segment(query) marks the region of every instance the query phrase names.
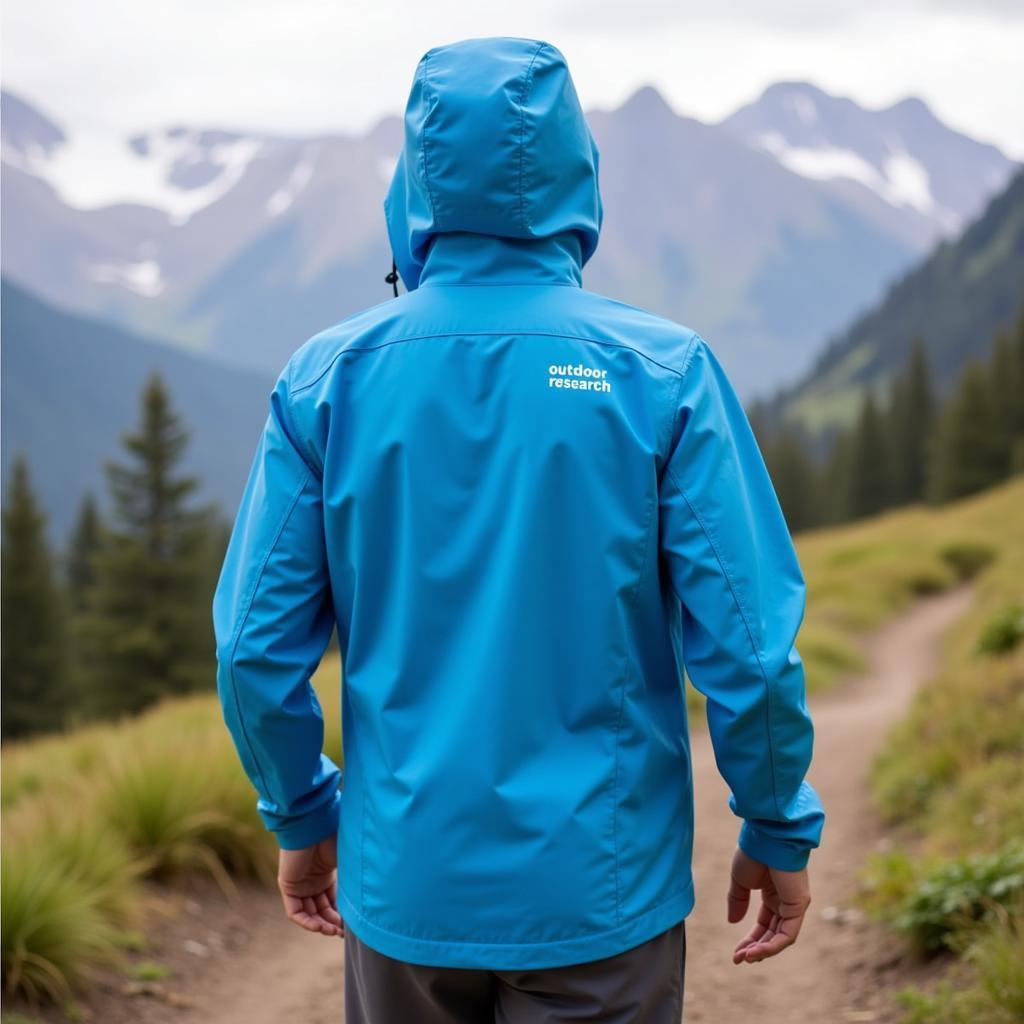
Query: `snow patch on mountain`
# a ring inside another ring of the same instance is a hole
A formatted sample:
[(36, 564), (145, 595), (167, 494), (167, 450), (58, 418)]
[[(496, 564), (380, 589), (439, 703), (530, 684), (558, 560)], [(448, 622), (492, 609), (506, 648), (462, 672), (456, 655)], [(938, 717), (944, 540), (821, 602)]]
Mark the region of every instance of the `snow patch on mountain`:
[(5, 152), (4, 157), (20, 169), (49, 183), (68, 206), (81, 210), (91, 210), (122, 203), (137, 204), (162, 210), (174, 225), (181, 225), (231, 190), (264, 147), (264, 140), (243, 136), (225, 136), (211, 143), (201, 131), (173, 129), (128, 141), (98, 134), (79, 133), (47, 150), (35, 144), (17, 152)]
[(790, 145), (779, 131), (761, 132), (756, 138), (757, 145), (774, 156), (788, 169), (804, 177), (817, 180), (850, 179), (864, 185), (893, 207), (910, 207), (939, 221), (947, 231), (954, 231), (961, 226), (962, 219), (955, 211), (942, 208), (932, 194), (929, 172), (920, 161), (904, 150), (895, 148), (885, 158), (880, 169), (855, 150), (826, 144), (812, 147)]
[(296, 166), (283, 186), (274, 192), (267, 201), (266, 210), (271, 217), (277, 217), (286, 211), (293, 203), (312, 178), (316, 167), (317, 151), (315, 147), (310, 147)]
[(122, 286), (146, 298), (154, 298), (163, 292), (165, 285), (160, 266), (155, 260), (143, 260), (134, 263), (118, 264), (103, 264), (93, 267), (90, 272), (91, 279), (101, 283), (110, 283)]

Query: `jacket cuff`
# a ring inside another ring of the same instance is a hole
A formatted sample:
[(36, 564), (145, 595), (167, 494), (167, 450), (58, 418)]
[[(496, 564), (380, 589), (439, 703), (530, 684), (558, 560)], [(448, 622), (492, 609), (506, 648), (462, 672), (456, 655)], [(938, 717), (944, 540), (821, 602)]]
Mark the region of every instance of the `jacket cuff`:
[(806, 867), (812, 849), (806, 843), (769, 835), (758, 829), (748, 821), (744, 821), (740, 830), (738, 844), (741, 850), (753, 859), (770, 867), (786, 871), (799, 871)]
[(315, 845), (323, 839), (337, 834), (340, 823), (341, 791), (336, 791), (331, 800), (326, 804), (302, 816), (290, 819), (282, 825), (279, 820), (272, 829), (266, 821), (281, 849), (302, 849)]

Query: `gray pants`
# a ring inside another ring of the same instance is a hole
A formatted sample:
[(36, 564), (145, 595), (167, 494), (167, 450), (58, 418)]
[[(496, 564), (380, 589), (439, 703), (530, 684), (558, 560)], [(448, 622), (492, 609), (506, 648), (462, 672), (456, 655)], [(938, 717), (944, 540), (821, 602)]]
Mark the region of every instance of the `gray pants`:
[(421, 966), (390, 958), (365, 945), (348, 929), (345, 938), (345, 1024), (554, 1024), (573, 1021), (603, 1022), (607, 1024), (680, 1024), (682, 1009), (686, 945), (683, 921), (648, 941), (614, 956), (576, 965), (534, 970), (492, 970)]

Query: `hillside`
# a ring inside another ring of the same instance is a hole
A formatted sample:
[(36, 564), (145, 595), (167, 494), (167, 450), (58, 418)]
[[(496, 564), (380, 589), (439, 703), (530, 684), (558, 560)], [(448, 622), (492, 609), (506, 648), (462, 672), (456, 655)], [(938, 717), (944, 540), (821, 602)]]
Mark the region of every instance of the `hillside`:
[[(304, 960), (305, 949), (281, 956), (295, 927), (283, 917), (273, 885), (277, 847), (257, 818), (254, 792), (241, 769), (213, 690), (208, 695), (166, 700), (138, 716), (3, 746), (0, 796), (6, 826), (4, 962), (25, 965), (20, 984), (10, 984), (7, 1010), (25, 1009), (24, 990), (32, 985), (63, 998), (65, 982), (81, 983), (94, 1020), (168, 1021), (168, 1006), (159, 998), (131, 999), (128, 1018), (111, 1012), (125, 1005), (123, 982), (165, 964), (165, 982), (146, 995), (180, 994), (210, 1000), (191, 1010), (172, 1005), (176, 1021), (226, 1019), (217, 1007), (230, 1006), (232, 1020), (280, 1019), (300, 1007), (303, 1021), (340, 1020), (340, 990), (325, 964), (328, 945), (317, 938), (318, 957)], [(815, 782), (824, 771), (840, 789), (829, 805), (832, 834), (852, 837), (850, 843), (832, 842), (815, 854), (823, 909), (849, 899), (861, 850), (876, 838), (877, 822), (860, 797), (852, 804), (845, 796), (864, 784), (851, 762), (863, 763), (885, 726), (873, 717), (891, 708), (887, 685), (907, 689), (907, 660), (918, 661), (914, 636), (890, 633), (887, 648), (901, 656), (892, 674), (875, 673), (874, 649), (864, 644), (867, 632), (910, 610), (924, 592), (952, 598), (964, 573), (962, 553), (982, 545), (996, 557), (978, 576), (979, 612), (989, 615), (1019, 571), (1024, 545), (1018, 512), (1024, 496), (1024, 481), (1018, 480), (940, 509), (917, 506), (847, 526), (796, 537), (808, 584), (807, 616), (798, 640), (813, 691), (831, 686), (832, 692), (811, 697), (824, 741), (816, 750)], [(808, 939), (778, 962), (783, 981), (735, 971), (726, 953), (736, 940), (716, 913), (703, 953), (698, 991), (708, 1000), (755, 998), (737, 985), (757, 985), (757, 998), (784, 996), (789, 1006), (796, 988), (819, 984), (819, 968), (833, 980), (848, 969), (856, 973), (858, 999), (879, 1000), (877, 989), (903, 980), (907, 964), (870, 974), (885, 953), (853, 918), (832, 921), (817, 910), (808, 921)], [(693, 717), (702, 837), (698, 867), (709, 879), (720, 878), (737, 830), (697, 715)], [(242, 901), (202, 903), (211, 914), (182, 916), (179, 930), (144, 897), (159, 892), (162, 905), (194, 893), (179, 875), (184, 871), (238, 880), (260, 879), (267, 888), (265, 901), (251, 888)], [(983, 749), (1002, 708), (987, 705), (984, 690), (978, 698), (949, 702), (928, 721), (947, 729), (954, 710), (972, 718), (949, 737), (955, 756), (934, 762), (940, 770), (968, 746)], [(326, 753), (342, 764), (338, 657), (329, 654), (313, 677), (324, 715)], [(1020, 786), (1013, 758), (1003, 756), (1008, 773), (991, 785), (982, 776), (972, 799), (990, 809), (1008, 805)], [(952, 795), (961, 842), (972, 843), (980, 828), (970, 819), (971, 803), (959, 788)], [(271, 948), (289, 999), (262, 990), (250, 980), (264, 977)], [(926, 795), (947, 799), (947, 785), (922, 788), (915, 773), (898, 790), (911, 799)], [(813, 1021), (841, 1020), (842, 1002), (821, 1010), (822, 993), (799, 993), (816, 1010)], [(231, 928), (230, 906), (246, 909), (239, 930), (245, 941), (222, 943), (212, 937)], [(84, 970), (94, 965), (116, 983), (87, 988)], [(209, 956), (182, 949), (185, 938), (201, 940)], [(247, 940), (256, 929), (273, 933), (269, 946)], [(988, 662), (976, 663), (979, 680), (989, 680)], [(986, 826), (989, 832), (1011, 819), (993, 816)], [(37, 927), (41, 907), (54, 927)], [(972, 613), (971, 641), (983, 620)], [(1004, 719), (1012, 727), (1020, 716), (1010, 708)], [(317, 978), (332, 980), (326, 998)], [(122, 950), (112, 971), (107, 954)], [(58, 1008), (42, 1019), (63, 1021)], [(705, 1020), (739, 1019), (722, 1012)], [(140, 937), (133, 945), (123, 942), (124, 933)]]
[(132, 336), (107, 324), (57, 311), (15, 285), (4, 280), (0, 297), (3, 343), (2, 390), (2, 473), (6, 483), (11, 461), (19, 452), (27, 455), (34, 484), (50, 520), (52, 538), (62, 544), (85, 489), (92, 489), (103, 506), (105, 496), (104, 459), (120, 456), (120, 435), (137, 424), (140, 392), (147, 374), (156, 369), (165, 376), (174, 404), (193, 433), (184, 466), (200, 476), (203, 497), (221, 502), (225, 515), (233, 515), (267, 410), (272, 379), (267, 375), (230, 366), (162, 344)]
[(803, 381), (777, 399), (775, 414), (803, 425), (813, 435), (827, 426), (848, 426), (855, 415), (865, 388), (881, 389), (893, 372), (904, 365), (914, 335), (923, 337), (938, 390), (944, 395), (960, 370), (971, 357), (986, 357), (996, 328), (1012, 321), (1024, 299), (1024, 172), (1019, 172), (1004, 191), (992, 200), (982, 215), (955, 241), (941, 243), (930, 257), (891, 286), (884, 300), (860, 317), (829, 346)]

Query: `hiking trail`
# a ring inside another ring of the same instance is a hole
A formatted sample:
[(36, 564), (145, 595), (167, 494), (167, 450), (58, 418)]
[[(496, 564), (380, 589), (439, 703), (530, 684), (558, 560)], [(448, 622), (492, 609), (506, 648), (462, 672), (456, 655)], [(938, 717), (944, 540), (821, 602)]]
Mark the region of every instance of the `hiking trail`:
[[(695, 722), (692, 747), (695, 787), (696, 838), (694, 860), (698, 904), (687, 921), (686, 1024), (717, 1024), (756, 1016), (793, 1022), (886, 1022), (895, 1018), (874, 980), (884, 968), (875, 945), (876, 929), (851, 907), (859, 868), (885, 835), (869, 802), (865, 776), (889, 726), (903, 716), (918, 686), (936, 670), (943, 632), (968, 608), (972, 595), (967, 585), (921, 600), (861, 640), (867, 668), (810, 702), (815, 725), (815, 756), (809, 778), (820, 793), (828, 815), (822, 845), (810, 860), (813, 903), (798, 943), (775, 958), (756, 965), (732, 965), (731, 951), (753, 922), (754, 908), (743, 923), (729, 926), (724, 917), (728, 871), (739, 823), (726, 806), (728, 793), (717, 772), (707, 732)], [(175, 1007), (162, 1000), (133, 1000), (135, 1021), (173, 1021), (189, 1024), (268, 1024), (291, 1018), (310, 1024), (335, 1024), (342, 1019), (344, 941), (308, 934), (286, 920), (277, 893), (246, 887), (242, 907), (210, 927), (226, 927), (233, 940), (199, 963), (187, 982), (178, 972), (174, 987), (190, 1004)]]

